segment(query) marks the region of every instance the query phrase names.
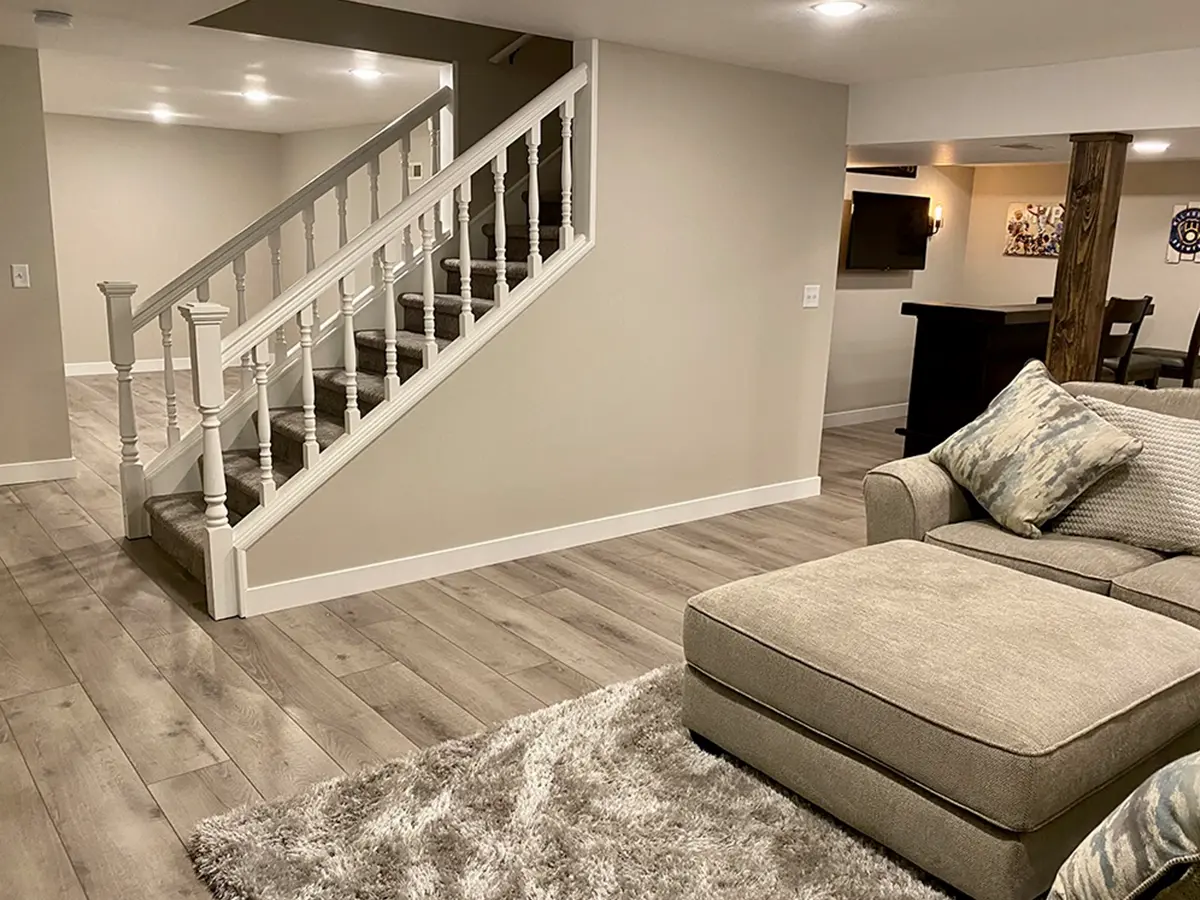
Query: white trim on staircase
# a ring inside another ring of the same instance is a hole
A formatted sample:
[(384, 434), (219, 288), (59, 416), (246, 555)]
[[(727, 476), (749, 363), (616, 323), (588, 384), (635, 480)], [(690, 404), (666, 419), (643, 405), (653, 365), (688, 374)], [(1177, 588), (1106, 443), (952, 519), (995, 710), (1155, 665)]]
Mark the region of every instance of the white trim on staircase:
[(897, 404), (825, 414), (823, 423), (825, 428), (831, 428), (863, 424), (905, 417), (908, 412), (908, 403)]
[[(812, 477), (647, 509), (415, 556), (267, 585), (246, 587), (243, 594), (242, 616), (249, 617), (468, 570), (494, 564), (739, 511), (820, 496), (821, 478)], [(244, 550), (238, 550), (238, 580), (246, 579), (246, 559)]]
[(0, 464), (0, 485), (13, 485), (46, 481), (72, 479), (76, 477), (76, 460), (72, 458), (28, 461), (16, 463)]
[[(108, 375), (115, 375), (116, 369), (111, 361), (100, 361), (96, 362), (76, 363), (65, 363), (65, 377), (78, 377)], [(148, 373), (163, 372), (165, 362), (161, 359), (138, 360), (134, 365), (133, 372), (138, 373)], [(173, 359), (174, 370), (190, 370), (191, 366), (190, 356)]]

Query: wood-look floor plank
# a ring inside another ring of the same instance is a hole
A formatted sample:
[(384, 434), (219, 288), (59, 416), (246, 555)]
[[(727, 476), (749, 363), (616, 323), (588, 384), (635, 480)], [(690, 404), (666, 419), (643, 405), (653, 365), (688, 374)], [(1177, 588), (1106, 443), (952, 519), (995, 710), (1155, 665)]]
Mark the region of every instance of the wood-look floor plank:
[(135, 640), (194, 630), (196, 626), (186, 610), (174, 602), (154, 580), (148, 576), (126, 552), (124, 547), (114, 542), (66, 551), (65, 556)]
[(30, 603), (36, 607), (42, 601), (90, 595), (90, 589), (43, 528), (24, 505), (5, 508), (0, 514), (0, 562), (4, 563)]
[(153, 662), (264, 798), (271, 799), (289, 795), (342, 773), (339, 767), (294, 720), (289, 717), (206, 633), (196, 630), (144, 640), (141, 644)]
[(378, 669), (346, 676), (343, 680), (345, 684), (416, 745), (425, 748), (451, 739), (468, 736), (482, 730), (484, 725), (427, 682), (400, 663), (392, 663)]
[(481, 576), (523, 599), (541, 593), (546, 593), (565, 586), (533, 571), (517, 562), (506, 562), (474, 570)]
[(8, 587), (0, 587), (0, 700), (7, 699), (74, 683), (76, 678), (33, 610), (18, 590), (13, 587), (8, 574), (0, 569), (0, 582), (8, 582)]
[[(407, 668), (432, 685), (480, 721), (491, 724), (541, 708), (541, 703), (461, 648), (417, 620), (411, 618), (384, 622), (365, 628), (366, 633), (380, 644)], [(452, 598), (444, 597), (445, 605), (457, 604)]]
[(89, 900), (126, 900), (131, 897), (208, 899), (208, 893), (195, 877), (180, 841), (79, 684), (6, 701), (3, 706), (16, 740)]
[(209, 632), (235, 663), (272, 699), (333, 759), (346, 771), (350, 772), (406, 755), (416, 748), (368, 705), (265, 618), (212, 623)]
[(0, 839), (0, 895), (13, 898), (36, 898), (40, 900), (84, 900), (84, 893), (17, 745), (9, 742), (0, 744)]
[(692, 588), (680, 584), (643, 564), (644, 558), (631, 558), (586, 546), (565, 551), (560, 555), (564, 558), (590, 569), (662, 604), (681, 610), (685, 609), (688, 599), (696, 593)]
[(677, 641), (682, 628), (683, 615), (681, 609), (652, 599), (625, 584), (620, 583), (564, 554), (553, 553), (522, 560), (520, 564), (539, 576), (556, 581), (561, 585), (589, 598), (595, 604), (639, 623), (644, 627), (669, 640)]
[(245, 805), (259, 802), (263, 799), (232, 761), (226, 761), (149, 785), (149, 790), (181, 840), (186, 841), (200, 820), (225, 813)]
[(511, 674), (509, 679), (547, 705), (554, 704), (579, 697), (597, 689), (598, 685), (558, 661), (552, 662)]
[(67, 600), (43, 605), (40, 614), (44, 625), (67, 660), (105, 722), (143, 780), (153, 782), (203, 768), (228, 758), (223, 750), (99, 599)]
[(681, 536), (664, 531), (656, 531), (639, 535), (640, 539), (657, 550), (705, 569), (730, 580), (738, 580), (763, 573), (766, 569), (762, 566), (753, 564), (722, 553), (717, 550), (689, 541)]
[(392, 604), (482, 662), (488, 667), (502, 674), (539, 665), (551, 660), (546, 654), (497, 625), (489, 619), (463, 606), (431, 582), (419, 582), (380, 591), (381, 595)]
[(344, 621), (357, 628), (395, 619), (402, 615), (398, 609), (374, 591), (325, 602), (322, 606)]
[(712, 519), (678, 525), (665, 529), (665, 533), (677, 536), (691, 543), (714, 550), (734, 559), (759, 567), (764, 571), (770, 571), (794, 565), (796, 560), (783, 554), (757, 546), (757, 538), (750, 539), (727, 528), (720, 519)]
[(6, 720), (1, 711), (0, 713), (0, 744), (3, 744), (12, 740), (11, 730), (9, 728)]
[(682, 628), (672, 639), (658, 635), (628, 619), (594, 603), (568, 588), (536, 596), (523, 601), (560, 619), (580, 631), (611, 647), (632, 660), (650, 669), (682, 660)]
[(358, 630), (321, 606), (314, 605), (275, 613), (267, 617), (270, 621), (330, 672), (337, 677), (377, 667), (395, 660)]
[(54, 531), (95, 524), (92, 520), (72, 497), (68, 494), (54, 481), (17, 486), (13, 491), (35, 519), (49, 535), (53, 535)]
[(435, 580), (458, 600), (599, 684), (609, 684), (632, 678), (645, 673), (646, 667), (553, 616), (512, 595), (483, 578), (468, 572)]

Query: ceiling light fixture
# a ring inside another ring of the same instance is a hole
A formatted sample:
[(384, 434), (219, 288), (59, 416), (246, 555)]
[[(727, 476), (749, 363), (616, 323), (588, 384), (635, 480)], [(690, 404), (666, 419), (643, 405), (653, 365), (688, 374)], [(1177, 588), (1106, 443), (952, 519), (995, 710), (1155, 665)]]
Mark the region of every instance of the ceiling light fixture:
[(158, 105), (151, 110), (150, 113), (153, 119), (160, 124), (168, 124), (174, 121), (176, 114), (171, 108), (164, 105)]
[(58, 10), (38, 9), (33, 11), (33, 20), (36, 26), (69, 29), (73, 27), (73, 16), (67, 12)]
[(1149, 155), (1162, 154), (1171, 146), (1169, 142), (1162, 140), (1142, 140), (1133, 143), (1132, 148), (1136, 153)]
[(262, 88), (250, 88), (241, 92), (241, 96), (250, 103), (258, 105), (266, 104), (272, 99), (272, 95)]
[(812, 6), (813, 10), (825, 16), (833, 18), (844, 18), (861, 12), (866, 8), (865, 4), (854, 0), (830, 0)]
[(350, 70), (350, 74), (359, 80), (365, 82), (374, 82), (379, 80), (382, 76), (382, 72), (373, 68), (357, 67)]

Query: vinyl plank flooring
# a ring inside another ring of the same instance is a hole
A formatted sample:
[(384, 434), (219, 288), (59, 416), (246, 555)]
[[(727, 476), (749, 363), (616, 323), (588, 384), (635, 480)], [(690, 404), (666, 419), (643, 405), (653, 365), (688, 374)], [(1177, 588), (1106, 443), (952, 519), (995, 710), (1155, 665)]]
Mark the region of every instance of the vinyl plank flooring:
[(266, 618), (336, 677), (377, 667), (395, 661), (387, 653), (357, 630), (323, 607), (314, 605), (271, 614)]
[(203, 632), (198, 630), (152, 638), (141, 644), (153, 662), (263, 797), (268, 800), (289, 795), (342, 773), (338, 766), (234, 661)]
[(328, 601), (323, 604), (324, 608), (352, 626), (359, 628), (401, 617), (403, 613), (377, 593), (371, 592)]
[(66, 552), (66, 557), (90, 587), (101, 599), (135, 640), (193, 630), (196, 626), (186, 610), (174, 602), (154, 580), (148, 576), (119, 544), (110, 543), (106, 545), (95, 545)]
[(248, 804), (259, 802), (263, 799), (232, 761), (224, 761), (211, 766), (151, 784), (149, 790), (181, 840), (186, 841), (200, 820), (227, 812)]
[[(73, 684), (76, 678), (45, 629), (34, 610), (18, 592), (10, 588), (0, 590), (0, 700), (8, 699)], [(0, 581), (6, 581), (10, 576), (0, 570)]]
[(392, 604), (502, 675), (551, 661), (546, 654), (497, 625), (489, 619), (463, 606), (431, 582), (420, 582), (384, 590), (379, 593)]
[(130, 896), (206, 900), (208, 892), (195, 877), (182, 845), (80, 685), (74, 685), (4, 702), (4, 710), (21, 751), (89, 900), (127, 900)]
[(94, 524), (80, 506), (55, 482), (43, 482), (15, 487), (12, 491), (49, 535), (58, 530)]
[(539, 574), (517, 562), (505, 562), (475, 570), (478, 574), (522, 599), (541, 593), (546, 593), (565, 586)]
[(340, 681), (332, 675), (266, 618), (216, 622), (208, 631), (229, 657), (333, 759), (348, 773), (410, 753), (415, 747)]
[(598, 684), (610, 684), (645, 674), (646, 668), (608, 646), (553, 616), (472, 573), (464, 573), (435, 580), (458, 600), (572, 668)]
[(400, 663), (392, 663), (378, 669), (346, 676), (344, 683), (417, 746), (426, 747), (482, 731), (484, 725), (427, 682)]
[(682, 629), (683, 618), (681, 609), (655, 600), (585, 565), (574, 558), (558, 552), (525, 559), (520, 563), (531, 571), (589, 598), (595, 604), (637, 622), (654, 633), (677, 642)]
[[(492, 724), (541, 708), (541, 703), (461, 648), (415, 619), (382, 622), (364, 630), (407, 668), (429, 683), (481, 722)], [(457, 603), (449, 597), (444, 597), (447, 605)]]
[(641, 540), (654, 547), (658, 551), (693, 564), (730, 580), (738, 580), (766, 572), (764, 567), (746, 562), (713, 549), (691, 542), (680, 536), (664, 531), (657, 531), (640, 535)]
[(514, 673), (508, 677), (517, 685), (548, 705), (554, 704), (576, 698), (596, 690), (599, 686), (572, 669), (557, 661), (552, 662)]
[(611, 647), (632, 660), (650, 669), (682, 660), (682, 628), (672, 640), (656, 634), (629, 619), (607, 610), (569, 589), (565, 589), (532, 597), (525, 602), (554, 616), (582, 632)]
[(9, 742), (0, 744), (0, 836), (0, 872), (4, 882), (4, 896), (14, 898), (36, 898), (40, 900), (84, 900), (84, 893), (17, 745)]
[(682, 584), (645, 564), (645, 558), (629, 558), (594, 547), (585, 546), (562, 552), (561, 556), (599, 573), (663, 604), (682, 610), (686, 607), (688, 599), (697, 592), (690, 587)]
[(764, 571), (770, 571), (794, 565), (794, 560), (783, 554), (757, 546), (758, 537), (749, 538), (730, 529), (720, 519), (710, 519), (670, 527), (666, 532), (703, 547), (711, 549), (740, 561), (759, 567)]
[(143, 780), (150, 783), (212, 765), (228, 758), (223, 750), (98, 598), (90, 600), (66, 600), (44, 605), (40, 611), (44, 625), (67, 660), (105, 722)]
[(30, 603), (35, 606), (42, 601), (89, 595), (90, 590), (73, 566), (63, 557), (58, 547), (23, 504), (4, 508), (0, 513), (0, 562), (4, 563)]

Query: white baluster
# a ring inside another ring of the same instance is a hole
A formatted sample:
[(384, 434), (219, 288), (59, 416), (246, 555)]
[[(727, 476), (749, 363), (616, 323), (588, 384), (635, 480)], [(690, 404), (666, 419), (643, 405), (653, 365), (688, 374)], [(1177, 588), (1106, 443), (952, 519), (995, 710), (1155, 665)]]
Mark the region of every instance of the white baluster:
[[(281, 257), (281, 232), (277, 230), (268, 235), (268, 245), (272, 271), (272, 298), (278, 298), (282, 292)], [(275, 338), (277, 358), (281, 361), (285, 360), (288, 354), (288, 341), (285, 328), (281, 326), (276, 332)]]
[(560, 230), (560, 247), (567, 248), (574, 242), (574, 230), (572, 222), (573, 175), (572, 135), (575, 112), (575, 99), (573, 95), (563, 103), (560, 111), (562, 122), (562, 224)]
[(257, 396), (257, 427), (260, 473), (260, 504), (264, 507), (269, 506), (275, 498), (276, 486), (273, 474), (273, 466), (271, 432), (271, 416), (268, 389), (268, 369), (271, 361), (269, 341), (263, 341), (252, 350)]
[(315, 240), (315, 206), (311, 204), (302, 211), (306, 251), (306, 273), (312, 272), (316, 267)]
[(238, 614), (232, 533), (226, 503), (226, 485), (220, 427), (220, 413), (225, 401), (221, 347), (221, 326), (229, 311), (223, 306), (204, 301), (181, 306), (181, 312), (191, 329), (192, 370), (195, 402), (201, 413), (202, 441), (202, 471), (206, 532), (206, 580), (209, 614), (217, 620)]
[[(406, 200), (411, 194), (411, 134), (407, 133), (401, 138), (400, 144), (402, 173), (401, 194), (401, 201)], [(403, 243), (403, 261), (406, 265), (412, 262), (414, 255), (414, 249), (411, 238), (411, 228), (407, 226), (404, 228)]]
[(314, 319), (312, 305), (304, 307), (297, 315), (296, 320), (298, 325), (302, 367), (301, 386), (304, 433), (303, 460), (305, 468), (311, 468), (316, 465), (320, 454), (320, 449), (316, 436), (316, 409), (313, 358), (312, 352)]
[(380, 158), (377, 156), (368, 161), (368, 169), (370, 196), (370, 214), (372, 223), (376, 222), (380, 216), (379, 185), (380, 170), (381, 166), (380, 162)]
[[(507, 271), (507, 230), (505, 206), (505, 176), (507, 172), (507, 152), (505, 149), (496, 157), (492, 164), (494, 178), (495, 204), (495, 233), (497, 270), (493, 298), (494, 302), (498, 308), (508, 296)], [(463, 260), (462, 265), (470, 265), (470, 260)]]
[[(462, 260), (471, 260), (470, 219), (471, 183), (469, 177), (459, 188), (458, 200), (459, 254)], [(464, 265), (461, 270), (461, 281), (460, 294), (462, 298), (459, 327), (460, 336), (466, 338), (472, 334), (475, 323), (472, 300), (472, 269), (470, 265)]]
[(378, 269), (382, 274), (383, 299), (384, 305), (385, 357), (385, 399), (390, 400), (398, 395), (400, 386), (398, 373), (397, 340), (397, 300), (395, 286), (395, 270), (386, 257), (386, 248), (380, 248), (376, 255)]
[(161, 333), (164, 366), (163, 375), (167, 420), (167, 434), (168, 446), (173, 446), (180, 440), (181, 434), (178, 417), (178, 409), (173, 356), (173, 308), (169, 307), (159, 315), (159, 325)]
[(438, 354), (436, 335), (434, 274), (433, 269), (434, 221), (433, 210), (419, 217), (422, 236), (423, 266), (423, 319), (425, 338), (423, 349), (423, 364), (426, 369), (432, 366)]
[(539, 120), (530, 130), (527, 135), (528, 160), (529, 164), (529, 252), (528, 261), (531, 277), (540, 274), (543, 261), (540, 250), (540, 211), (539, 152), (541, 140), (541, 124)]
[(353, 273), (343, 278), (339, 283), (344, 345), (343, 353), (346, 382), (346, 406), (344, 423), (347, 434), (352, 434), (356, 432), (361, 420), (361, 415), (358, 405), (357, 370), (357, 347), (355, 339), (354, 318), (354, 298), (355, 294)]
[[(246, 321), (248, 313), (246, 302), (246, 280), (247, 266), (246, 257), (244, 253), (233, 259), (233, 272), (235, 277), (236, 307), (238, 326), (243, 325)], [(253, 377), (253, 370), (249, 352), (242, 357), (242, 385), (244, 389)]]
[[(441, 128), (440, 113), (436, 113), (430, 120), (431, 146), (431, 162), (430, 171), (432, 178), (441, 172), (441, 143), (442, 135)], [(440, 201), (434, 210), (434, 222), (435, 236), (440, 238), (444, 232), (442, 217), (442, 205)]]
[(106, 299), (109, 333), (110, 356), (117, 373), (119, 427), (121, 444), (120, 482), (126, 535), (130, 539), (144, 538), (150, 533), (144, 507), (146, 492), (144, 471), (140, 458), (136, 420), (132, 389), (132, 370), (136, 360), (132, 319), (132, 298), (137, 289), (136, 284), (117, 282), (102, 282), (98, 287)]
[(344, 180), (335, 187), (335, 192), (338, 214), (338, 242), (339, 249), (345, 246), (348, 241), (347, 208), (348, 192), (348, 182)]

